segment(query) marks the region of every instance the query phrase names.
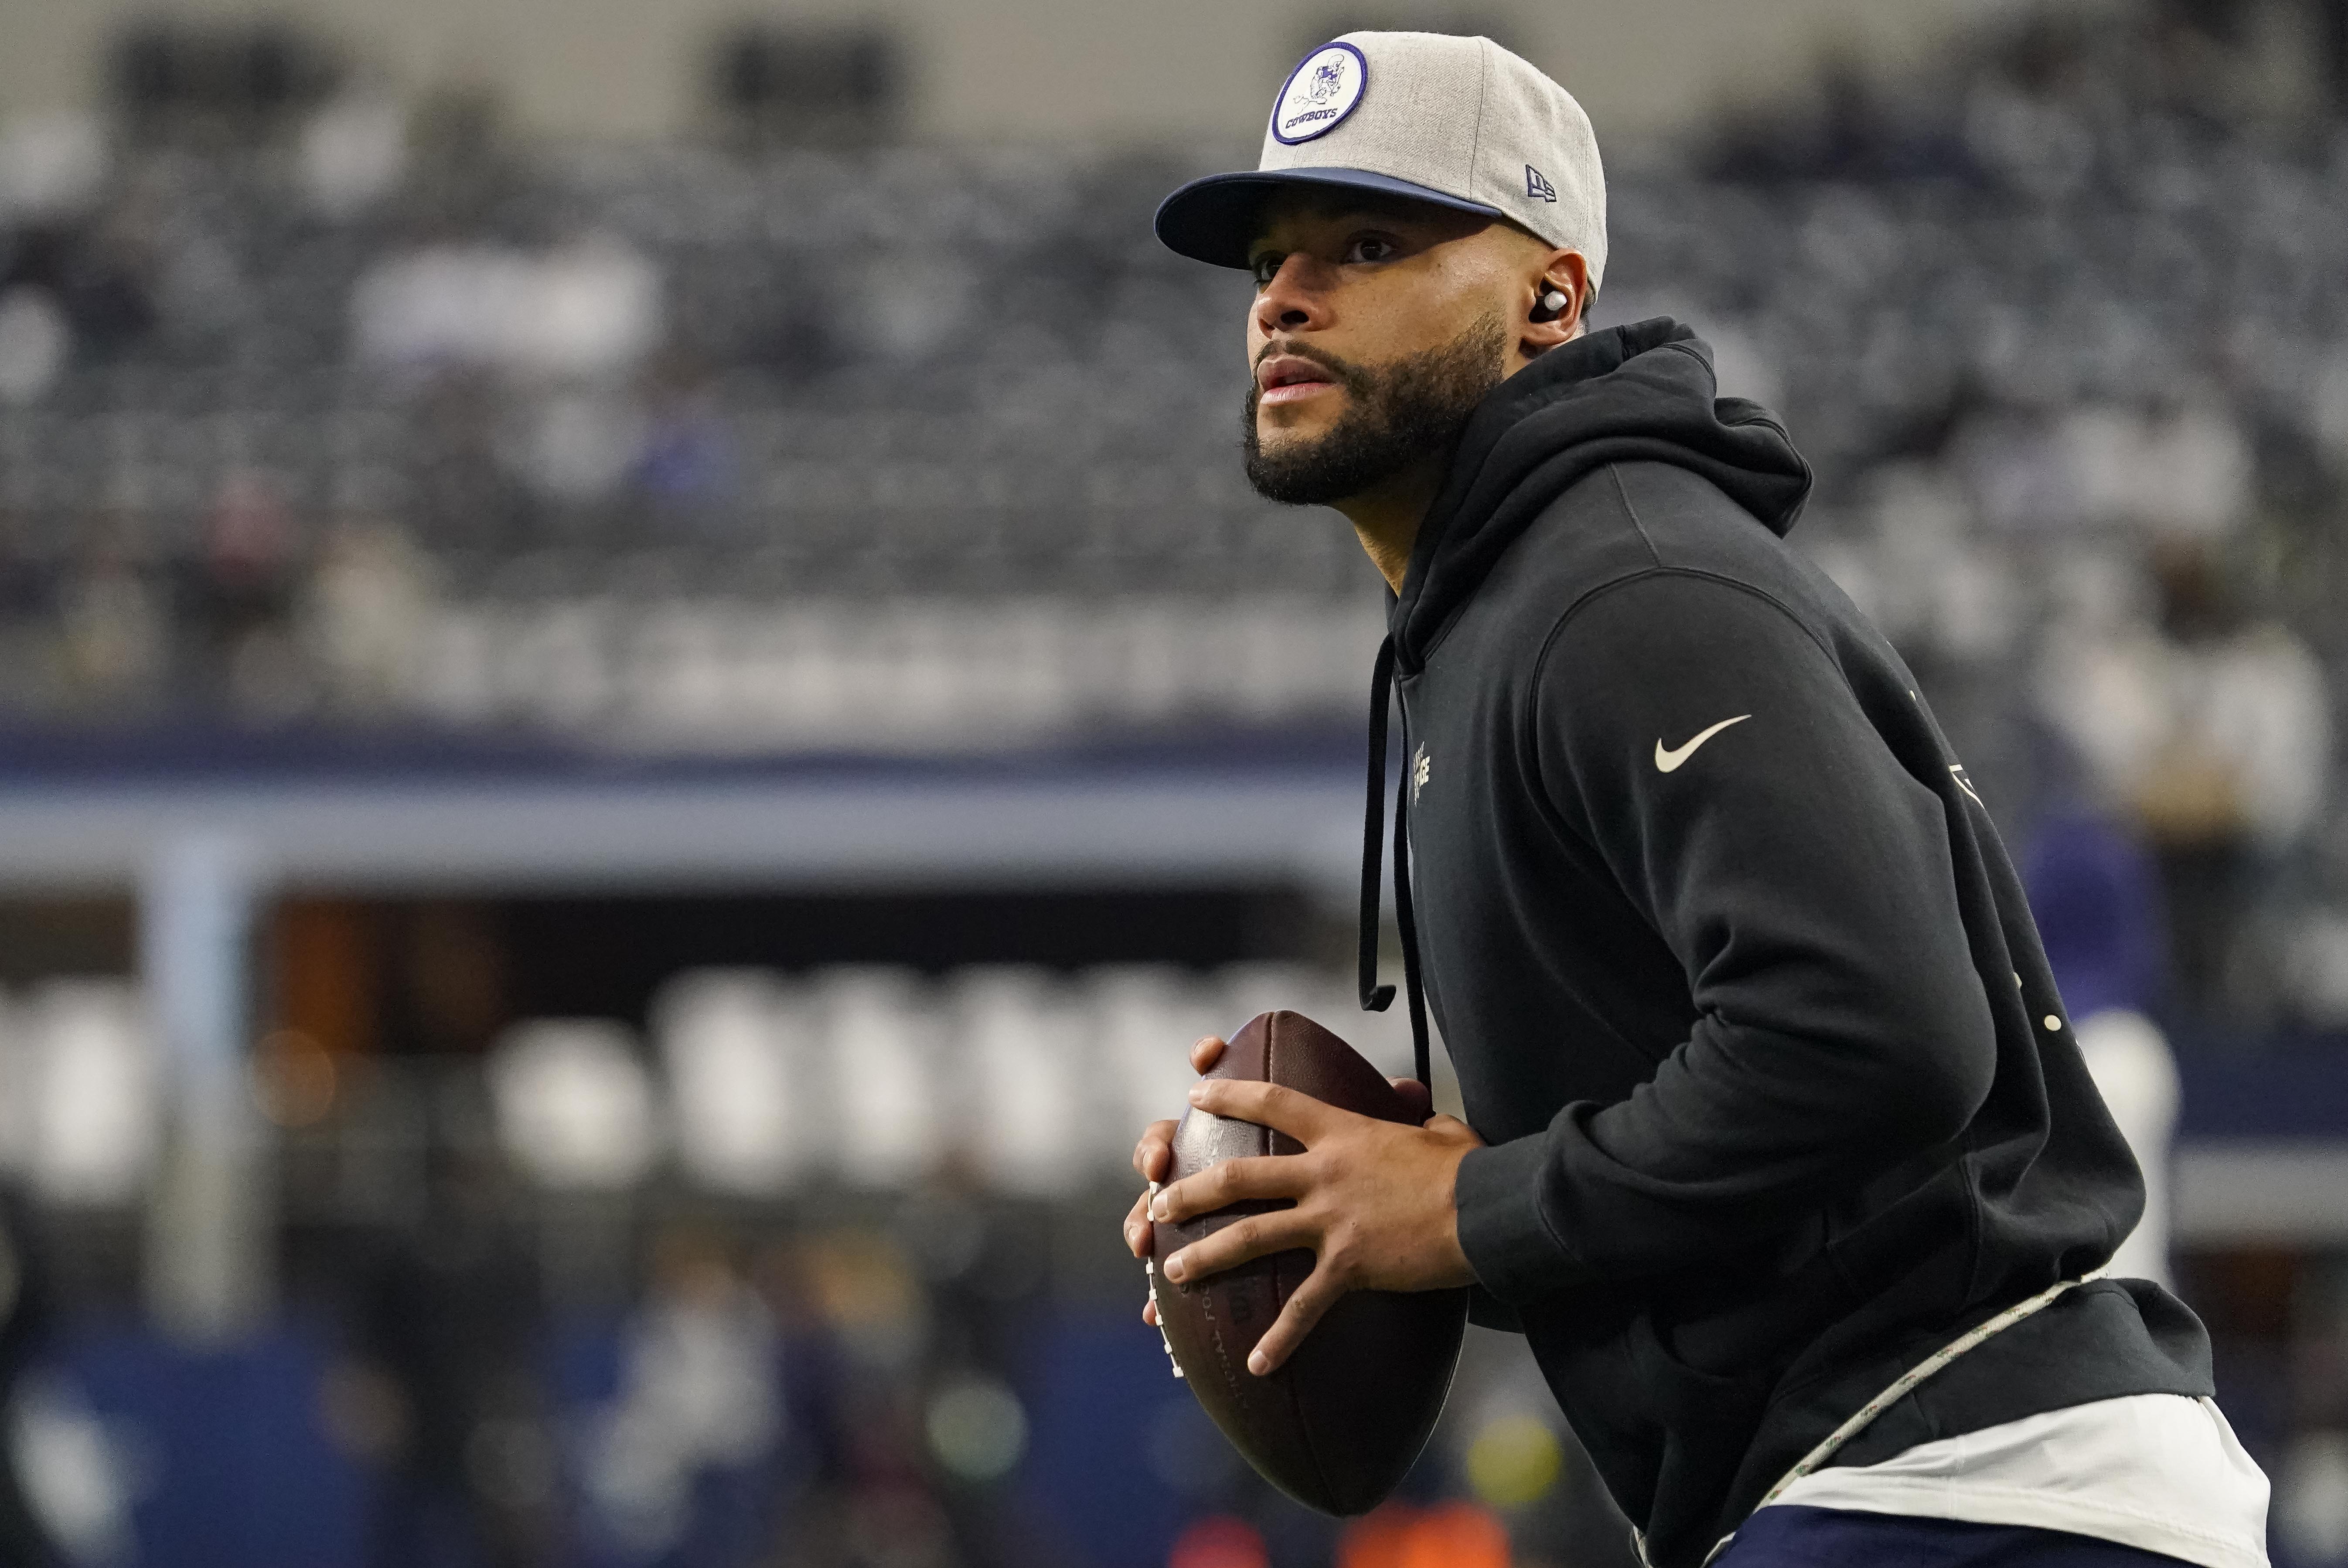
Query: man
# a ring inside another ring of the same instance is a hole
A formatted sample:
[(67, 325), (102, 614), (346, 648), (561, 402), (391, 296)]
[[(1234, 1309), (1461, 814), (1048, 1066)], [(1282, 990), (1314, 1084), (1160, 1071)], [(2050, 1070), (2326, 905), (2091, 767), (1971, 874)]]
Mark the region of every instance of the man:
[[(1417, 968), (1457, 1067), (1469, 1122), (1375, 1123), (1262, 1083), (1201, 1082), (1191, 1103), (1290, 1132), (1306, 1153), (1225, 1163), (1138, 1203), (1126, 1233), (1247, 1199), (1290, 1200), (1167, 1259), (1169, 1278), (1200, 1277), (1273, 1250), (1311, 1247), (1317, 1266), (1262, 1345), (1268, 1374), (1344, 1290), (1476, 1286), (1479, 1320), (1523, 1331), (1572, 1425), (1660, 1567), (1855, 1564), (2262, 1564), (2266, 1485), (2212, 1405), (2208, 1339), (2188, 1309), (2148, 1281), (2090, 1279), (2137, 1219), (2139, 1178), (2083, 1066), (2017, 883), (1973, 789), (1890, 646), (1783, 539), (1809, 488), (1809, 470), (1764, 409), (1715, 395), (1708, 349), (1673, 321), (1583, 331), (1606, 262), (1602, 172), (1588, 120), (1563, 89), (1486, 39), (1363, 32), (1316, 50), (1281, 90), (1258, 169), (1191, 183), (1162, 206), (1158, 233), (1187, 256), (1252, 271), (1246, 467), (1264, 495), (1344, 512), (1395, 596), (1375, 682), (1374, 733), (1399, 692), (1406, 749), (1396, 887), (1415, 1005)], [(1171, 1123), (1156, 1124), (1135, 1154), (1146, 1180), (1166, 1174)]]

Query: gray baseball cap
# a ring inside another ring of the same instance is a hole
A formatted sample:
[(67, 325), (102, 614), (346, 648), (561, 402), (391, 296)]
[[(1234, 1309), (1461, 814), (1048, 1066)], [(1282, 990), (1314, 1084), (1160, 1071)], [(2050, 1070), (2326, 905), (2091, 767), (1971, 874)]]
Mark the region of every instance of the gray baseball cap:
[(1275, 100), (1257, 169), (1209, 176), (1179, 188), (1159, 206), (1153, 227), (1160, 240), (1178, 253), (1215, 264), (1243, 269), (1261, 202), (1274, 189), (1315, 186), (1360, 190), (1510, 220), (1550, 243), (1582, 253), (1593, 292), (1602, 275), (1607, 251), (1603, 170), (1590, 119), (1569, 92), (1521, 58), (1487, 38), (1426, 33), (1365, 31), (1347, 34), (1311, 52), (1286, 78)]

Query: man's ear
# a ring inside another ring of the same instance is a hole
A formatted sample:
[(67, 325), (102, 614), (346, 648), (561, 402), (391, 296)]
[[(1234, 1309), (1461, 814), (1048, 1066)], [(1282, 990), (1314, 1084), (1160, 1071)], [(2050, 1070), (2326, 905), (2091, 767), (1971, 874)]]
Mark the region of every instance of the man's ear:
[[(1550, 251), (1541, 260), (1540, 271), (1526, 281), (1524, 321), (1519, 330), (1520, 352), (1527, 361), (1581, 334), (1584, 327), (1582, 316), (1590, 299), (1586, 259), (1578, 251), (1560, 248)], [(1561, 302), (1553, 306), (1547, 302), (1561, 295)]]

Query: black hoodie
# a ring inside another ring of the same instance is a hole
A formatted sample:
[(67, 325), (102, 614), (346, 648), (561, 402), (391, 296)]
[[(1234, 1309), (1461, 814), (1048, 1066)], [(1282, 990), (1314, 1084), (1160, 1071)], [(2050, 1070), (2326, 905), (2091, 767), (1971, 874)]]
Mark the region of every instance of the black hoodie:
[[(1486, 1321), (1523, 1330), (1574, 1430), (1661, 1568), (1694, 1568), (1794, 1462), (1913, 1363), (2000, 1309), (2105, 1263), (2141, 1212), (2141, 1178), (2083, 1064), (2019, 886), (1982, 805), (1897, 654), (1829, 580), (1782, 540), (1809, 489), (1809, 469), (1764, 409), (1716, 395), (1709, 350), (1682, 325), (1658, 318), (1561, 345), (1493, 391), (1470, 421), (1393, 607), (1388, 652), (1406, 718), (1403, 800), (1412, 861), (1405, 930), (1479, 1136), (1457, 1178), (1457, 1221)], [(1952, 1363), (1874, 1421), (1837, 1460), (1872, 1463), (1919, 1442), (2110, 1396), (2210, 1393), (2208, 1338), (2188, 1309), (2148, 1282), (2087, 1284)]]

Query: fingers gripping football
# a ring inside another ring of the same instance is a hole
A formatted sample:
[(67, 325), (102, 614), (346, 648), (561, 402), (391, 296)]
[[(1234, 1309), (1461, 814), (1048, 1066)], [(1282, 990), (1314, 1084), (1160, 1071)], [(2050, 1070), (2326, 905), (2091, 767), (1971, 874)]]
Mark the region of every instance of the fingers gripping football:
[(1201, 1110), (1271, 1127), (1305, 1146), (1303, 1153), (1228, 1160), (1158, 1192), (1147, 1213), (1159, 1221), (1179, 1221), (1246, 1202), (1287, 1199), (1293, 1206), (1237, 1220), (1167, 1258), (1164, 1274), (1173, 1282), (1201, 1278), (1271, 1253), (1303, 1249), (1314, 1254), (1314, 1267), (1259, 1344), (1249, 1366), (1261, 1377), (1280, 1365), (1335, 1301), (1350, 1289), (1426, 1290), (1465, 1285), (1474, 1278), (1457, 1243), (1452, 1189), (1458, 1161), (1480, 1141), (1455, 1118), (1435, 1117), (1416, 1128), (1347, 1112), (1279, 1085), (1252, 1081), (1208, 1081), (1194, 1087), (1191, 1102)]
[[(1191, 1090), (1190, 1102), (1201, 1110), (1272, 1128), (1304, 1145), (1304, 1154), (1228, 1160), (1159, 1191), (1149, 1209), (1150, 1217), (1162, 1222), (1183, 1220), (1247, 1200), (1302, 1197), (1313, 1190), (1319, 1170), (1313, 1159), (1313, 1149), (1340, 1131), (1392, 1128), (1391, 1124), (1344, 1112), (1281, 1085), (1251, 1081), (1205, 1081)], [(1199, 1249), (1195, 1245), (1169, 1263), (1169, 1275), (1185, 1255)]]
[[(1138, 1197), (1121, 1225), (1125, 1242), (1137, 1257), (1147, 1257), (1150, 1245), (1148, 1213), (1151, 1195), (1172, 1166), (1172, 1143), (1179, 1122), (1170, 1119), (1151, 1122), (1138, 1143), (1132, 1159), (1133, 1168), (1151, 1187)], [(1202, 1074), (1211, 1069), (1226, 1049), (1226, 1041), (1216, 1036), (1206, 1036), (1194, 1042), (1189, 1054), (1193, 1070)], [(1145, 1301), (1143, 1320), (1154, 1326), (1156, 1319), (1154, 1302)]]
[[(1226, 1161), (1196, 1176), (1164, 1189), (1164, 1193), (1185, 1192), (1183, 1214), (1212, 1212), (1241, 1202), (1296, 1197), (1305, 1178), (1292, 1156)], [(1206, 1275), (1232, 1266), (1256, 1255), (1313, 1245), (1292, 1210), (1238, 1221), (1169, 1260), (1166, 1276), (1172, 1281), (1187, 1277), (1186, 1267)], [(1153, 1194), (1146, 1191), (1137, 1198), (1124, 1223), (1125, 1240), (1138, 1257), (1149, 1254)], [(1155, 1301), (1144, 1300), (1144, 1322), (1156, 1326)]]
[(1195, 1175), (1162, 1188), (1151, 1208), (1152, 1217), (1163, 1221), (1179, 1221), (1246, 1202), (1299, 1198), (1309, 1190), (1313, 1170), (1310, 1153), (1225, 1160)]
[(1266, 1376), (1286, 1361), (1315, 1325), (1354, 1286), (1344, 1280), (1342, 1262), (1324, 1254), (1317, 1254), (1314, 1268), (1292, 1295), (1285, 1307), (1249, 1357), (1248, 1367), (1258, 1377)]
[[(1172, 1119), (1150, 1122), (1138, 1142), (1132, 1159), (1134, 1169), (1147, 1183), (1160, 1183), (1171, 1164), (1171, 1148), (1178, 1122)], [(1227, 1042), (1219, 1037), (1207, 1036), (1195, 1042), (1189, 1052), (1193, 1071), (1204, 1074), (1222, 1057)], [(1131, 1227), (1128, 1225), (1128, 1241), (1131, 1237)]]

